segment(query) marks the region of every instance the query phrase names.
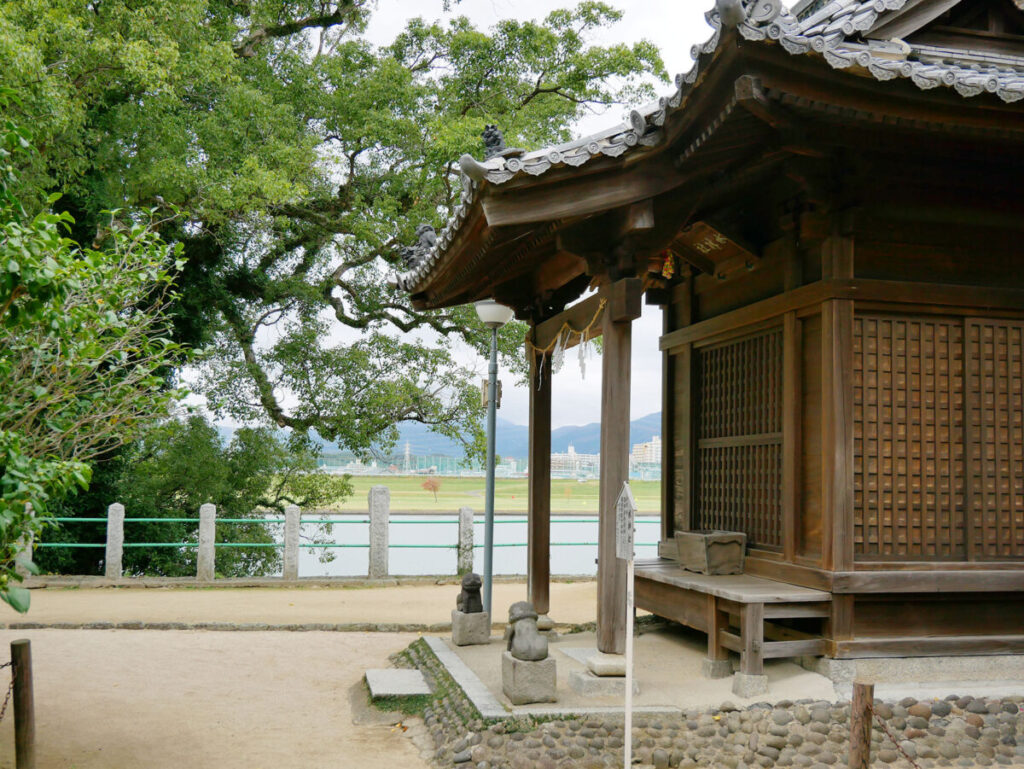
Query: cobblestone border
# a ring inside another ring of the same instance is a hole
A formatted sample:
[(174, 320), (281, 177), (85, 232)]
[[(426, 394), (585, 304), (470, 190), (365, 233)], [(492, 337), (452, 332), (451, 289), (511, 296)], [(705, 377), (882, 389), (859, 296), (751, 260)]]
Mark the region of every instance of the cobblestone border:
[[(637, 714), (633, 732), (635, 764), (652, 769), (693, 769), (697, 767), (834, 769), (845, 764), (849, 743), (849, 703), (831, 703), (819, 699), (755, 704), (742, 710), (727, 701), (718, 707), (657, 716)], [(621, 765), (624, 734), (621, 714), (577, 717), (509, 714), (504, 718), (487, 720), (445, 668), (435, 652), (438, 645), (421, 638), (400, 655), (399, 663), (418, 667), (434, 686), (435, 698), (424, 711), (426, 758), (446, 769), (599, 769)], [(951, 695), (943, 699), (923, 700), (907, 697), (896, 703), (875, 702), (876, 719), (872, 731), (872, 756), (876, 767), (933, 769), (937, 767), (1024, 766), (1024, 697), (987, 698)]]

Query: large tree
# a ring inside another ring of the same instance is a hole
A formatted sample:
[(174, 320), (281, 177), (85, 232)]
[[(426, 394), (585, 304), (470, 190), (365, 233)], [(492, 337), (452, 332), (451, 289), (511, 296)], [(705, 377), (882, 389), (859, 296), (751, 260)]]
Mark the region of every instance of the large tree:
[[(597, 47), (588, 38), (621, 15), (603, 3), (587, 1), (538, 21), (504, 21), (485, 33), (458, 15), (434, 23), (414, 18), (389, 46), (375, 47), (363, 35), (376, 5), (365, 0), (8, 0), (0, 8), (0, 79), (23, 94), (19, 113), (35, 127), (41, 150), (25, 168), (21, 198), (39, 200), (59, 189), (80, 239), (105, 240), (105, 209), (142, 207), (183, 213), (164, 222), (160, 235), (185, 249), (175, 327), (176, 339), (208, 351), (204, 391), (220, 414), (318, 433), (358, 453), (395, 438), (394, 424), (405, 419), (422, 421), (451, 436), (479, 435), (478, 397), (452, 356), (453, 337), (483, 348), (487, 338), (467, 309), (415, 312), (387, 280), (420, 222), (441, 226), (460, 191), (454, 160), (466, 151), (481, 154), (480, 134), (486, 123), (499, 123), (511, 143), (531, 147), (568, 138), (569, 127), (587, 108), (646, 97), (645, 72), (665, 77), (660, 57), (651, 43)], [(521, 329), (509, 328), (502, 347), (511, 354), (521, 339)]]

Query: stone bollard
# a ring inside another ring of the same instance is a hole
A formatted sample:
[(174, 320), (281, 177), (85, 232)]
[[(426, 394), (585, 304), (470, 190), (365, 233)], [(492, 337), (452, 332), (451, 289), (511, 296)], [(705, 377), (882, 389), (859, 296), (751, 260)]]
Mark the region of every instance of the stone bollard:
[[(33, 554), (34, 542), (34, 535), (30, 534), (25, 534), (17, 540), (18, 552), (15, 558), (15, 572), (23, 577), (27, 577), (31, 576), (31, 572), (24, 565), (21, 561), (27, 561), (31, 562)], [(29, 518), (34, 518), (35, 514), (31, 503), (26, 503), (25, 508), (26, 513)]]
[(213, 581), (215, 573), (215, 539), (216, 507), (209, 502), (200, 506), (199, 535), (199, 544), (197, 558), (197, 581)]
[(284, 541), (283, 572), (283, 578), (287, 580), (298, 580), (299, 545), (300, 535), (300, 516), (301, 512), (298, 506), (292, 505), (285, 508)]
[(388, 576), (390, 492), (386, 486), (373, 486), (368, 495), (368, 504), (370, 521), (369, 528), (369, 562), (368, 573), (370, 578), (384, 578)]
[(108, 506), (107, 529), (105, 556), (105, 575), (107, 579), (121, 579), (123, 575), (123, 557), (125, 509), (122, 503), (114, 503)]
[(474, 518), (473, 510), (468, 507), (459, 508), (458, 530), (458, 546), (457, 575), (463, 575), (473, 571), (474, 539), (474, 530), (473, 526)]

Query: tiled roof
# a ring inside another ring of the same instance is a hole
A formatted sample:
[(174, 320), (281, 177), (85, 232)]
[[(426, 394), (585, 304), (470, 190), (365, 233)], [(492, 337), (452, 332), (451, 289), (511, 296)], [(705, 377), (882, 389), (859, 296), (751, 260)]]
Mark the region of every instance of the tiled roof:
[(484, 182), (498, 186), (522, 175), (540, 176), (553, 168), (582, 165), (598, 157), (615, 157), (657, 144), (663, 139), (662, 124), (679, 106), (717, 50), (725, 24), (735, 24), (738, 33), (747, 40), (779, 43), (789, 54), (818, 54), (834, 69), (846, 69), (884, 81), (900, 78), (908, 79), (919, 88), (952, 87), (964, 98), (992, 92), (1008, 104), (1024, 98), (1024, 56), (911, 44), (902, 40), (871, 40), (870, 31), (913, 0), (816, 0), (798, 3), (792, 11), (782, 8), (781, 0), (716, 0), (716, 7), (704, 15), (714, 34), (704, 43), (692, 46), (693, 68), (675, 78), (674, 92), (629, 114), (628, 121), (568, 143), (516, 156), (495, 157), (481, 163), (466, 154), (459, 162), (463, 172), (463, 198), (432, 250), (421, 253), (416, 265), (398, 276), (398, 286), (412, 293), (422, 286), (451, 244)]

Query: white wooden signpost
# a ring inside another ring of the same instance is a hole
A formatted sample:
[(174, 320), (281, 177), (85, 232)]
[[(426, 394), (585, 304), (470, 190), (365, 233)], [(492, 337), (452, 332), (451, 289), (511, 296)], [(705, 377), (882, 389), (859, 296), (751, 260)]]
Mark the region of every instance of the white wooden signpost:
[(633, 652), (634, 596), (634, 536), (637, 507), (628, 482), (625, 481), (616, 503), (616, 557), (627, 561), (626, 612), (625, 653), (626, 659), (624, 743), (624, 769), (631, 769), (632, 757), (632, 706), (633, 684)]

